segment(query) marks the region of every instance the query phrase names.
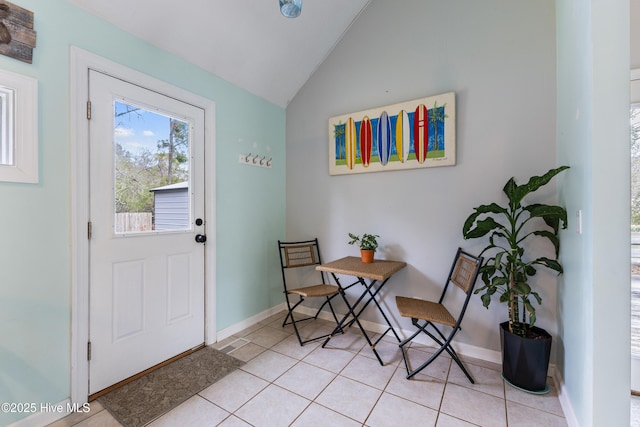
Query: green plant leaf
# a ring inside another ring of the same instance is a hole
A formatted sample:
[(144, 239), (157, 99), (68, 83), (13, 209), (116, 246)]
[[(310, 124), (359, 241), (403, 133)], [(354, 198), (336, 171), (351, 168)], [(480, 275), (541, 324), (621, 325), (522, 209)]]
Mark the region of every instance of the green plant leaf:
[(530, 277), (535, 275), (537, 271), (536, 270), (532, 265), (527, 265), (525, 268), (525, 274)]
[(514, 197), (516, 191), (518, 187), (516, 183), (514, 178), (512, 176), (507, 182), (503, 188), (503, 192), (506, 194), (509, 201), (510, 208), (513, 213), (519, 205), (519, 201), (516, 201)]
[(519, 206), (525, 196), (537, 190), (548, 183), (551, 179), (564, 170), (570, 168), (567, 166), (563, 166), (550, 170), (542, 176), (532, 176), (527, 183), (513, 188), (509, 196), (510, 206), (515, 207)]
[(536, 292), (531, 292), (531, 295), (534, 296), (537, 301), (537, 302), (539, 305), (542, 304), (542, 299), (538, 293)]
[(488, 308), (491, 302), (491, 295), (488, 293), (486, 293), (481, 296), (481, 299), (484, 307), (487, 308)]
[(534, 218), (539, 217), (543, 219), (547, 225), (551, 227), (556, 234), (558, 232), (561, 222), (563, 230), (567, 228), (567, 213), (565, 209), (559, 206), (540, 204), (534, 204), (525, 207), (524, 209), (528, 211), (530, 215), (530, 218)]
[(535, 324), (536, 320), (536, 310), (531, 303), (527, 300), (523, 302), (523, 304), (528, 314), (529, 318), (529, 325), (533, 326)]
[(514, 286), (510, 289), (516, 293), (522, 295), (527, 295), (531, 293), (531, 287), (525, 282), (519, 282), (514, 284)]
[[(474, 212), (465, 220), (463, 227), (463, 235), (465, 239), (472, 238), (476, 238), (469, 234), (473, 231), (472, 227), (476, 221), (479, 216), (485, 214), (502, 214), (507, 215), (507, 210), (495, 203), (487, 205), (482, 205), (476, 208)], [(494, 228), (503, 227), (494, 221), (495, 226), (487, 229), (487, 230), (478, 236), (478, 237), (482, 236), (486, 234)], [(488, 225), (484, 225), (483, 227), (488, 227)], [(477, 224), (476, 228), (479, 226)]]
[(556, 260), (550, 259), (545, 257), (541, 257), (532, 262), (532, 263), (542, 265), (557, 272), (559, 274), (563, 273), (563, 269), (560, 263)]
[(497, 228), (504, 228), (504, 226), (498, 223), (493, 219), (493, 218), (489, 217), (482, 220), (478, 220), (476, 223), (476, 227), (468, 231), (464, 235), (465, 239), (482, 237)]
[(549, 231), (544, 230), (540, 231), (536, 231), (532, 234), (546, 238), (553, 244), (555, 251), (556, 258), (559, 254), (559, 250), (560, 242), (558, 237), (557, 234), (556, 234)]

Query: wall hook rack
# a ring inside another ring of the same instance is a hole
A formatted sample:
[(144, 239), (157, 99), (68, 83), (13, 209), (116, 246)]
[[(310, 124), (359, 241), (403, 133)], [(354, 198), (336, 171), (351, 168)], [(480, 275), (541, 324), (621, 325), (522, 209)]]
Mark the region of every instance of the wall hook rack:
[(272, 164), (272, 157), (268, 157), (263, 155), (257, 154), (247, 153), (249, 154), (240, 154), (239, 159), (239, 163), (254, 166), (262, 167), (267, 168), (271, 168)]

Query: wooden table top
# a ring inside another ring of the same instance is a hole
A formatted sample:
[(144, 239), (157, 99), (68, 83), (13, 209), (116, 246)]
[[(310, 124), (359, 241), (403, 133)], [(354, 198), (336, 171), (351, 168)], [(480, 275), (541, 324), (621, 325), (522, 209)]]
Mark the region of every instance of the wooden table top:
[(406, 262), (386, 260), (380, 260), (374, 259), (374, 263), (363, 263), (360, 257), (349, 256), (331, 262), (322, 264), (316, 267), (317, 270), (331, 273), (347, 275), (375, 280), (384, 280), (388, 278), (392, 275), (406, 266)]

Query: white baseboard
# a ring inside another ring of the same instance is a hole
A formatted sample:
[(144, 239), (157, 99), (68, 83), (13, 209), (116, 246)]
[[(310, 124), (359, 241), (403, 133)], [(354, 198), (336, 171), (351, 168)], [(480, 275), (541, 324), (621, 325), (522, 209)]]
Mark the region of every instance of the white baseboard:
[(29, 416), (8, 425), (7, 427), (21, 427), (44, 426), (59, 420), (73, 413), (80, 412), (88, 412), (90, 407), (86, 404), (72, 404), (70, 399), (66, 399), (56, 404), (36, 404), (38, 411)]
[(579, 427), (579, 423), (574, 411), (565, 386), (564, 381), (560, 372), (556, 369), (553, 376), (560, 403), (566, 420), (569, 427)]
[(216, 341), (220, 341), (233, 335), (259, 322), (268, 318), (273, 315), (282, 311), (286, 310), (286, 305), (283, 301), (283, 303), (255, 315), (231, 326), (219, 331), (216, 335)]

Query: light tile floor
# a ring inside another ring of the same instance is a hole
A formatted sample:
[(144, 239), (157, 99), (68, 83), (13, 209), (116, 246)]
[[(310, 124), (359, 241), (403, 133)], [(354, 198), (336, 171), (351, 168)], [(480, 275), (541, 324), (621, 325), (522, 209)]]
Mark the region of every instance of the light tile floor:
[[(466, 364), (477, 384), (471, 384), (456, 364), (443, 355), (411, 380), (407, 380), (400, 350), (393, 339), (386, 337), (376, 346), (386, 366), (381, 366), (357, 328), (351, 328), (345, 334), (334, 337), (324, 349), (316, 342), (300, 347), (291, 327), (281, 328), (284, 312), (255, 325), (213, 346), (222, 349), (240, 337), (250, 341), (236, 349), (230, 354), (246, 362), (242, 367), (191, 398), (170, 412), (151, 423), (151, 427), (170, 426), (295, 426), (367, 426), (371, 427), (424, 426), (452, 427), (457, 426), (567, 426), (555, 388), (546, 395), (533, 395), (514, 389), (502, 380), (499, 366), (485, 361), (467, 359)], [(95, 401), (88, 417), (75, 413), (50, 426), (117, 426), (121, 425)], [(327, 321), (310, 321), (303, 329), (303, 335), (323, 333), (332, 327)], [(411, 360), (417, 361), (431, 352), (429, 347), (413, 346), (408, 353)]]

